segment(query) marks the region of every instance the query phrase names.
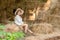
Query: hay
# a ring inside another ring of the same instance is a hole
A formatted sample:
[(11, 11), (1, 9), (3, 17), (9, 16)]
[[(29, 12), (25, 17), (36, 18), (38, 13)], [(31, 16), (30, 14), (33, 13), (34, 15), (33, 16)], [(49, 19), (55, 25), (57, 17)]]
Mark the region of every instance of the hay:
[(52, 33), (54, 30), (52, 25), (47, 23), (41, 23), (39, 24), (34, 24), (31, 28), (32, 31), (37, 34), (37, 33), (42, 34), (40, 33), (45, 34)]
[(27, 37), (23, 40), (42, 40), (38, 37), (34, 36), (30, 36), (28, 37)]
[(31, 36), (25, 37), (25, 39), (23, 40), (60, 40), (60, 33), (59, 32), (55, 32), (51, 34), (42, 34), (35, 36)]

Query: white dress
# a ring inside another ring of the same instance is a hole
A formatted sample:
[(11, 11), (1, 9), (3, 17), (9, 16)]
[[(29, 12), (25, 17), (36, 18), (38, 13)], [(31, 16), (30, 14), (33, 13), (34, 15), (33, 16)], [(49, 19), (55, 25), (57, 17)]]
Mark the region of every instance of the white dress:
[(16, 15), (14, 20), (15, 24), (20, 25), (24, 24), (23, 23), (21, 16), (17, 15)]

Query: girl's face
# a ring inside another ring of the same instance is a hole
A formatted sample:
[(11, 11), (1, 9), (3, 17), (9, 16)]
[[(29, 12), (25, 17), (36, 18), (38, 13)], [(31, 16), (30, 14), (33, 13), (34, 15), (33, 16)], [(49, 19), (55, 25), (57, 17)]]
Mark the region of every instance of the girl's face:
[(23, 12), (18, 11), (18, 15), (23, 15)]

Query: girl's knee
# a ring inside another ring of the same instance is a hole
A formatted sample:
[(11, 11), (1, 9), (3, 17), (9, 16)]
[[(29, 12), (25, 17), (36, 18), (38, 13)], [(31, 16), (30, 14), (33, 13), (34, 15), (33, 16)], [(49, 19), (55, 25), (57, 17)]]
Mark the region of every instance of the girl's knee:
[(28, 26), (28, 24), (23, 24), (26, 26)]

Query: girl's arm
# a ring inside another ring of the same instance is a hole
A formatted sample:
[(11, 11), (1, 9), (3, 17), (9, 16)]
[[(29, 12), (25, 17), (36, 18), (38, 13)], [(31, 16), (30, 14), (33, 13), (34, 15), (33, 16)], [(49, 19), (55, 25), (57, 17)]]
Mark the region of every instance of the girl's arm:
[(25, 12), (21, 9), (19, 7), (15, 12), (15, 16), (18, 10), (19, 10), (23, 13)]
[(19, 8), (15, 11), (15, 16), (17, 12), (17, 11), (21, 9)]

